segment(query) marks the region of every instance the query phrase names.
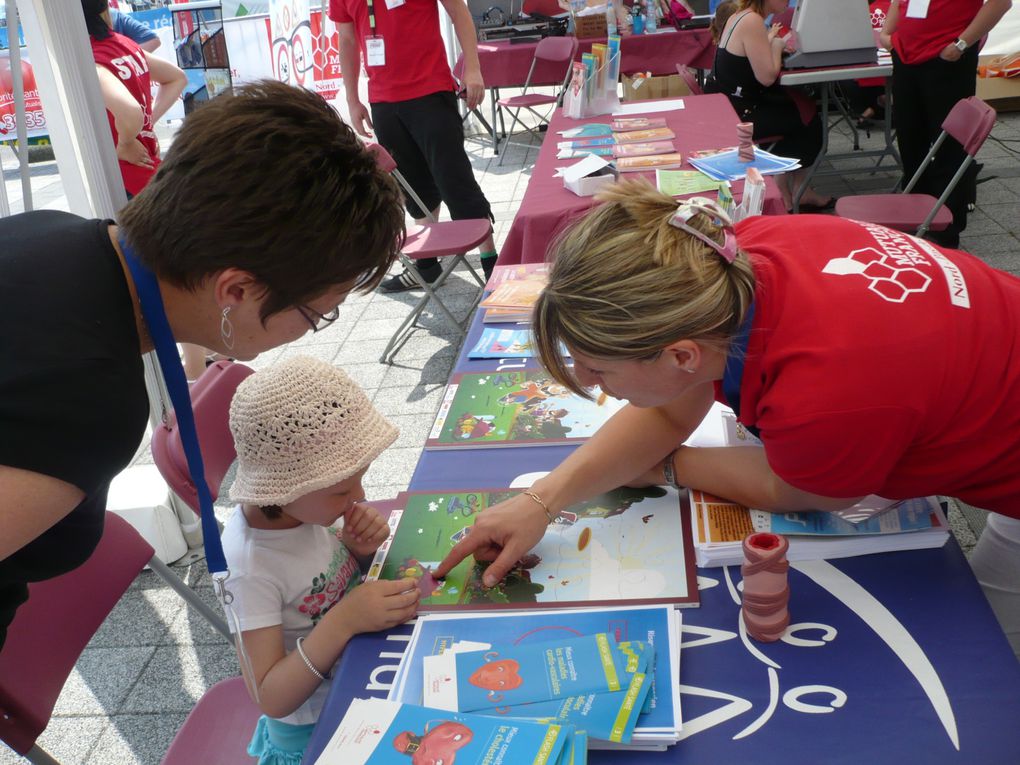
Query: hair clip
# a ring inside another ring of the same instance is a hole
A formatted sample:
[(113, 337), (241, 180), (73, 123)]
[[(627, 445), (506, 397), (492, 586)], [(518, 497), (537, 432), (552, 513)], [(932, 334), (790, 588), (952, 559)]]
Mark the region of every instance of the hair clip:
[[(703, 197), (695, 197), (679, 203), (678, 207), (669, 220), (670, 225), (685, 231), (702, 241), (718, 253), (728, 263), (733, 263), (737, 255), (737, 244), (731, 220), (718, 204), (711, 200)], [(721, 244), (689, 224), (690, 219), (700, 213), (706, 213), (722, 226), (724, 234), (724, 242)]]

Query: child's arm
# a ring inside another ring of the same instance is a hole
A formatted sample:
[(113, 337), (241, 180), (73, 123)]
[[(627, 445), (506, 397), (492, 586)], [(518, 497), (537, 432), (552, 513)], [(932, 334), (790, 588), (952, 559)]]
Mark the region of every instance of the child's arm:
[(389, 537), (389, 529), (386, 521), (377, 510), (368, 505), (359, 502), (354, 504), (344, 515), (344, 527), (342, 537), (342, 542), (357, 559), (362, 571), (366, 571), (379, 547)]
[[(415, 580), (372, 581), (357, 586), (329, 611), (306, 637), (302, 644), (305, 654), (316, 669), (325, 676), (330, 671), (351, 638), (357, 634), (387, 629), (411, 619), (416, 613), (419, 595)], [(258, 690), (258, 701), (261, 711), (270, 717), (279, 718), (293, 713), (313, 694), (321, 681), (305, 664), (297, 650), (287, 653), (284, 647), (282, 626), (277, 625), (243, 632), (242, 639), (255, 676), (248, 679)]]

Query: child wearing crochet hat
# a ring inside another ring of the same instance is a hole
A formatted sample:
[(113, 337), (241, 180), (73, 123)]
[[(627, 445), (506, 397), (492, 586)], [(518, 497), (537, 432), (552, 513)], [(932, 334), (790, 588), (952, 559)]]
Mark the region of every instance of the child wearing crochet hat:
[[(405, 581), (372, 581), (357, 585), (362, 571), (388, 535), (387, 524), (377, 511), (363, 503), (362, 478), (372, 461), (397, 438), (397, 428), (374, 409), (364, 392), (343, 372), (323, 362), (299, 356), (248, 377), (239, 386), (230, 407), (230, 424), (238, 454), (237, 474), (229, 495), (239, 506), (224, 528), (222, 539), (231, 574), (228, 584), (240, 637), (239, 658), (251, 692), (263, 713), (248, 751), (264, 765), (298, 765), (329, 688), (328, 673), (353, 635), (389, 628), (415, 616), (419, 593)], [(334, 526), (343, 518), (342, 530)]]

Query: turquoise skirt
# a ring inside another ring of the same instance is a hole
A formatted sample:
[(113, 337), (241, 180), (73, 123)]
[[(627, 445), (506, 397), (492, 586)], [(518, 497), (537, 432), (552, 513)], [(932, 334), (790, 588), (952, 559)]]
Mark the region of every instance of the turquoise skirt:
[(300, 765), (304, 752), (310, 740), (315, 724), (296, 725), (285, 723), (263, 715), (259, 720), (252, 739), (247, 750), (248, 754), (258, 758), (258, 765)]

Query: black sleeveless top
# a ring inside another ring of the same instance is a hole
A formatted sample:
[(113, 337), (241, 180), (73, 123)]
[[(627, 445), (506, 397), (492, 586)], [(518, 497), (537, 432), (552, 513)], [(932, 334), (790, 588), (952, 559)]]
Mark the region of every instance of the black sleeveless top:
[(773, 85), (765, 87), (756, 78), (749, 57), (732, 54), (724, 48), (738, 25), (747, 14), (745, 14), (734, 21), (725, 40), (720, 42), (715, 55), (712, 76), (713, 84), (712, 91), (726, 94), (733, 100), (760, 101), (768, 94), (781, 93), (777, 80)]

